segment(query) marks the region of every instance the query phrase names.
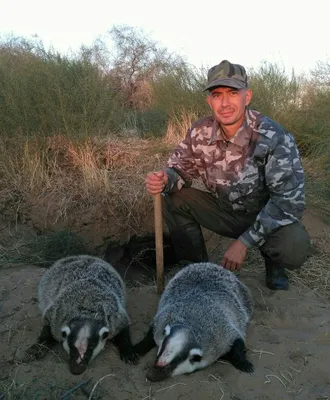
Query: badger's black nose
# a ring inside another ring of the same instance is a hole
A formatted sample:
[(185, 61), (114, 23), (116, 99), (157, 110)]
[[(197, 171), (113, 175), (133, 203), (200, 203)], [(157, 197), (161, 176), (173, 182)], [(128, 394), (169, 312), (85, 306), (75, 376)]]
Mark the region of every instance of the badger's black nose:
[(83, 373), (87, 368), (87, 364), (85, 363), (78, 364), (76, 363), (71, 362), (69, 368), (70, 366), (70, 372), (75, 375), (79, 375)]

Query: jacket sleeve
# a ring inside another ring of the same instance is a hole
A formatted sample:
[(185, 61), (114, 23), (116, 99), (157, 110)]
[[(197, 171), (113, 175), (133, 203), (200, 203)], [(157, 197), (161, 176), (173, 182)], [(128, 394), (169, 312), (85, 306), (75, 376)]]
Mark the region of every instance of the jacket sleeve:
[(164, 189), (164, 193), (171, 193), (175, 191), (179, 190), (183, 187), (190, 187), (194, 178), (198, 177), (198, 170), (196, 164), (196, 160), (193, 153), (192, 144), (193, 139), (192, 136), (192, 129), (189, 129), (185, 137), (181, 142), (174, 150), (169, 158), (165, 171), (168, 176), (168, 183)]
[(295, 222), (301, 219), (305, 206), (304, 173), (300, 158), (299, 151), (293, 137), (287, 133), (284, 135), (280, 135), (275, 146), (269, 155), (265, 165), (265, 179), (270, 195), (270, 199), (260, 211), (253, 225), (244, 232), (239, 238), (247, 247), (255, 246), (259, 247), (263, 245), (267, 239), (268, 235), (281, 227)]

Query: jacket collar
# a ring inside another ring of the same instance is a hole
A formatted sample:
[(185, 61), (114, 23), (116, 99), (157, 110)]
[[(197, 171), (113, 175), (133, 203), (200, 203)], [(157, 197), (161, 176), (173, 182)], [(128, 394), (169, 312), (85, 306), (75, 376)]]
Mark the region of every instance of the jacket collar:
[(253, 129), (256, 129), (261, 114), (258, 112), (247, 108), (245, 112), (245, 116), (244, 120), (242, 124), (234, 136), (228, 140), (224, 135), (220, 125), (216, 119), (214, 119), (210, 140), (208, 141), (208, 145), (212, 145), (217, 141), (230, 142), (238, 146), (243, 148), (249, 144)]

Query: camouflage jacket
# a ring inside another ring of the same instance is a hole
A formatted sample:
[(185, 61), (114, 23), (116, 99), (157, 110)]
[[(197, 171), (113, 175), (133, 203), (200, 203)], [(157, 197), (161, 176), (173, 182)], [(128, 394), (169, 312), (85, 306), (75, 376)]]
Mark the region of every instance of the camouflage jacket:
[(200, 177), (207, 189), (217, 197), (229, 202), (233, 210), (241, 210), (246, 213), (256, 213), (256, 219), (253, 225), (241, 235), (239, 239), (248, 246), (262, 246), (270, 233), (281, 227), (300, 220), (305, 207), (304, 174), (298, 149), (293, 136), (277, 123), (256, 111), (247, 109), (244, 122), (234, 137), (226, 141), (218, 124), (214, 117), (206, 117), (196, 122), (188, 131), (184, 139), (174, 150), (168, 161), (166, 169), (169, 179), (164, 191), (165, 195), (182, 188), (191, 186), (193, 179)]

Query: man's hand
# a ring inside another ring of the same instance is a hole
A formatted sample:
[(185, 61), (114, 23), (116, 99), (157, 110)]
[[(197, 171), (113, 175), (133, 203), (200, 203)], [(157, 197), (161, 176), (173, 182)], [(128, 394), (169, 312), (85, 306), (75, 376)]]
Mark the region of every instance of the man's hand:
[(147, 192), (153, 195), (160, 193), (164, 190), (164, 188), (168, 181), (168, 177), (166, 173), (163, 171), (160, 171), (156, 172), (150, 172), (148, 173), (145, 181), (146, 185)]
[(236, 240), (230, 245), (225, 253), (223, 258), (221, 262), (222, 266), (227, 269), (232, 271), (237, 270), (241, 268), (246, 257), (247, 252), (247, 248), (244, 243), (239, 240)]

